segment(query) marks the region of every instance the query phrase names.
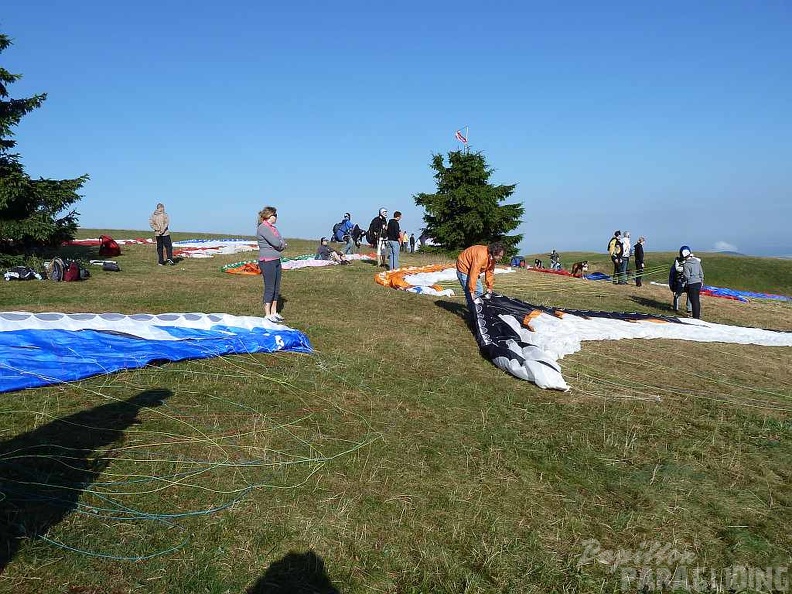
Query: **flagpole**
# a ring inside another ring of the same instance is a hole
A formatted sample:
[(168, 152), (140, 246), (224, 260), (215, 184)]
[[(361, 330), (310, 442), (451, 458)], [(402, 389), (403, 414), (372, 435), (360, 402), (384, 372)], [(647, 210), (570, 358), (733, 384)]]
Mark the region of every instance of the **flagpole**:
[(465, 137), (466, 141), (464, 145), (465, 149), (465, 155), (469, 154), (469, 126), (466, 125), (465, 129), (466, 129)]

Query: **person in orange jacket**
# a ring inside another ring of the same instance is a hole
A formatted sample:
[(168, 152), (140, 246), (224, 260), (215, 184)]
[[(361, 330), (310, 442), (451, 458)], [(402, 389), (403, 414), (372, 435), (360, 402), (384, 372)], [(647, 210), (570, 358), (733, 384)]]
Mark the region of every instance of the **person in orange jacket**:
[(484, 272), (484, 283), (487, 295), (493, 292), (494, 280), (494, 272), (495, 264), (505, 255), (505, 247), (499, 242), (494, 242), (487, 246), (483, 245), (474, 245), (461, 252), (456, 261), (457, 276), (465, 295), (469, 312), (472, 318), (475, 312), (474, 299), (484, 294), (480, 277)]

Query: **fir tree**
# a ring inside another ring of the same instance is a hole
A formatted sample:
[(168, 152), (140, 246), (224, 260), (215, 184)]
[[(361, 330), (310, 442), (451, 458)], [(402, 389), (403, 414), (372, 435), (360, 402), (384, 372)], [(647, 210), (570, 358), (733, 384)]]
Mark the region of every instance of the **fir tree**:
[[(42, 105), (47, 94), (40, 94), (24, 99), (10, 99), (7, 87), (21, 78), (19, 74), (12, 74), (0, 66), (0, 259), (6, 263), (18, 263), (14, 255), (39, 253), (45, 248), (55, 246), (66, 240), (72, 239), (77, 229), (77, 212), (68, 208), (81, 198), (77, 192), (88, 179), (87, 174), (72, 180), (31, 179), (25, 171), (18, 154), (11, 152), (15, 145), (12, 128), (18, 124), (23, 116)], [(12, 44), (6, 35), (0, 34), (0, 54)]]
[(449, 167), (445, 166), (443, 155), (437, 154), (433, 155), (431, 166), (435, 171), (437, 190), (435, 194), (421, 193), (414, 196), (415, 203), (425, 210), (426, 235), (448, 250), (460, 250), (475, 244), (488, 244), (498, 240), (504, 244), (508, 256), (517, 252), (517, 245), (522, 239), (522, 234), (508, 235), (520, 225), (524, 207), (520, 204), (500, 204), (514, 193), (516, 185), (491, 185), (488, 180), (494, 171), (487, 166), (484, 156), (480, 153), (470, 153), (466, 151), (453, 151), (448, 154)]

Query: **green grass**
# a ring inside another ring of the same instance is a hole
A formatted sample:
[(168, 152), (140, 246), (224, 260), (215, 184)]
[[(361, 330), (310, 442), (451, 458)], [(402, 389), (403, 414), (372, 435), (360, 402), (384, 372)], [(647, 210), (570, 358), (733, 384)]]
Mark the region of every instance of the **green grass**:
[[(324, 561), (323, 572), (341, 592), (619, 592), (620, 575), (597, 563), (576, 566), (587, 541), (595, 538), (605, 550), (633, 549), (654, 540), (694, 554), (699, 567), (790, 565), (792, 422), (791, 349), (657, 340), (586, 343), (582, 351), (561, 361), (570, 393), (547, 392), (505, 374), (483, 359), (459, 312), (463, 299), (426, 297), (385, 289), (374, 283), (375, 266), (357, 261), (351, 266), (283, 272), (284, 317), (310, 337), (316, 354), (248, 355), (161, 365), (70, 384), (2, 395), (2, 450), (49, 429), (65, 441), (108, 422), (102, 411), (152, 389), (168, 395), (161, 407), (146, 408), (112, 440), (90, 455), (95, 475), (75, 497), (80, 506), (50, 527), (45, 539), (24, 539), (0, 579), (1, 592), (240, 592), (271, 579), (291, 553), (312, 552)], [(4, 310), (150, 312), (195, 311), (261, 315), (261, 278), (221, 274), (221, 265), (256, 256), (252, 253), (182, 261), (175, 267), (157, 267), (153, 246), (124, 246), (119, 273), (97, 271), (85, 283), (3, 283), (0, 292)], [(496, 278), (496, 290), (531, 302), (571, 307), (668, 313), (670, 291), (658, 286), (624, 287), (522, 271)], [(791, 261), (702, 254), (708, 285), (792, 294)], [(792, 305), (774, 302), (742, 303), (703, 297), (703, 315), (706, 320), (792, 331)], [(673, 254), (647, 253), (648, 280), (664, 281)], [(608, 272), (605, 255), (562, 253), (564, 265), (584, 259)], [(314, 251), (314, 242), (290, 240), (287, 257)], [(402, 256), (405, 265), (443, 262), (441, 258), (418, 254)], [(40, 473), (76, 472), (44, 461)], [(115, 238), (147, 236), (143, 231), (111, 231)], [(57, 423), (70, 415), (86, 426), (79, 429)], [(102, 231), (82, 230), (82, 237), (95, 237)]]

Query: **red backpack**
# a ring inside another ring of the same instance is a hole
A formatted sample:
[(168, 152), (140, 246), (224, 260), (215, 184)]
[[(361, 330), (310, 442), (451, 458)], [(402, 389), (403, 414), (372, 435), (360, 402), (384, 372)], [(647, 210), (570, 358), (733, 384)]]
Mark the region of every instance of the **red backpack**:
[(99, 239), (100, 240), (99, 255), (101, 257), (113, 257), (118, 256), (122, 253), (119, 244), (112, 238), (106, 235), (101, 235)]
[(77, 281), (81, 280), (80, 275), (80, 270), (79, 266), (75, 261), (70, 261), (64, 270), (63, 276), (63, 280), (68, 282)]

